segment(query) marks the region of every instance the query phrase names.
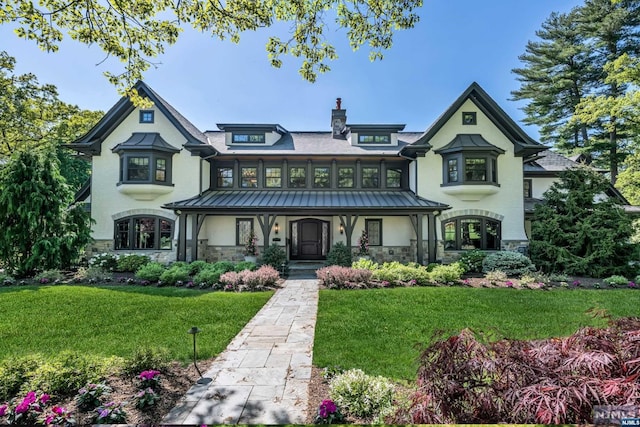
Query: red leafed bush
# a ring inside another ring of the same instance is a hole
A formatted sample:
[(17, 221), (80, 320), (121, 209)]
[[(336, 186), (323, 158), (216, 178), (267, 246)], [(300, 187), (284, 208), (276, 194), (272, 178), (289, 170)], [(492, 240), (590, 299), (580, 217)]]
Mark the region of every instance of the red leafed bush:
[(371, 270), (361, 269), (356, 269), (348, 267), (334, 266), (323, 267), (315, 272), (322, 285), (329, 289), (346, 289), (365, 288), (370, 286), (370, 281), (372, 274)]
[(271, 265), (264, 265), (255, 271), (246, 270), (240, 273), (243, 284), (246, 288), (246, 290), (254, 291), (259, 290), (263, 290), (270, 287), (274, 287), (279, 279), (279, 273)]
[(640, 405), (640, 318), (613, 320), (607, 328), (584, 328), (569, 337), (534, 341), (505, 340), (487, 344), (480, 341), (472, 331), (464, 330), (458, 335), (434, 343), (421, 354), (417, 381), (418, 391), (412, 396), (410, 408), (398, 411), (389, 421), (393, 423), (504, 423), (579, 424), (592, 423), (593, 405)]

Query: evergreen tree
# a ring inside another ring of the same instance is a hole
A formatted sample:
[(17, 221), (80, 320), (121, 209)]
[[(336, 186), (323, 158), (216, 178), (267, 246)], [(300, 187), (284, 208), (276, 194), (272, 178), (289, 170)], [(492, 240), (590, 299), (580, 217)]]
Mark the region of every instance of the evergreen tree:
[(603, 197), (610, 184), (606, 178), (588, 167), (579, 167), (562, 172), (560, 181), (556, 182), (544, 193), (543, 202), (535, 208), (530, 246), (531, 258), (537, 266), (548, 272), (562, 272), (572, 275), (585, 275), (595, 277), (602, 277), (615, 274), (629, 275), (635, 273), (630, 266), (630, 262), (633, 258), (635, 247), (630, 241), (633, 231), (632, 220), (617, 203), (614, 199)]
[(57, 159), (41, 152), (21, 150), (13, 155), (0, 174), (0, 260), (10, 273), (21, 277), (31, 275), (37, 271), (69, 267), (76, 260), (84, 246), (91, 241), (90, 232), (90, 218), (81, 205), (70, 205), (73, 201), (73, 193), (60, 174)]

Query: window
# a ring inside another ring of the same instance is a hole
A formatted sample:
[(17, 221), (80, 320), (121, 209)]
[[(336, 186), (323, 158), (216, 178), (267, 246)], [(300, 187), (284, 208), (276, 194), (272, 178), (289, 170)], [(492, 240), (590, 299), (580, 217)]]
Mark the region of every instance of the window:
[(171, 250), (172, 246), (173, 228), (173, 221), (160, 217), (151, 216), (149, 217), (130, 217), (119, 220), (115, 222), (115, 250)]
[(338, 167), (338, 188), (354, 188), (354, 167)]
[(331, 183), (330, 182), (330, 167), (314, 167), (314, 188), (329, 188)]
[(249, 237), (250, 233), (253, 229), (253, 219), (236, 219), (236, 245), (241, 246), (245, 245)]
[(233, 188), (233, 167), (217, 167), (217, 188)]
[(141, 181), (145, 182), (150, 180), (149, 157), (128, 157), (127, 162), (127, 181)]
[(361, 144), (390, 144), (390, 134), (358, 134), (358, 142)]
[(171, 178), (171, 157), (162, 154), (150, 153), (145, 155), (137, 154), (125, 154), (121, 155), (120, 183), (148, 183), (169, 185)]
[(248, 133), (234, 133), (232, 136), (232, 143), (250, 143), (261, 144), (265, 143), (265, 133), (258, 133), (254, 134)]
[(241, 167), (241, 188), (257, 188), (258, 185), (257, 180), (257, 167)]
[(477, 184), (498, 184), (497, 167), (497, 160), (493, 154), (468, 152), (445, 155), (443, 161), (443, 175), (444, 185)]
[(400, 188), (401, 186), (402, 170), (400, 169), (390, 168), (386, 170), (386, 184), (387, 188)]
[(265, 167), (265, 187), (272, 188), (280, 188), (282, 185), (282, 167)]
[(154, 123), (154, 111), (152, 110), (141, 110), (140, 113), (139, 118), (139, 122), (142, 123)]
[(166, 159), (161, 158), (157, 158), (156, 161), (155, 176), (155, 180), (159, 182), (166, 182)]
[(449, 159), (447, 163), (448, 167), (447, 171), (448, 173), (448, 182), (450, 183), (454, 182), (458, 182), (458, 159)]
[(289, 188), (306, 188), (306, 168), (302, 167), (291, 167), (289, 170)]
[(526, 198), (532, 198), (532, 180), (530, 179), (524, 179), (523, 184), (523, 196)]
[(382, 219), (365, 219), (365, 227), (367, 235), (369, 239), (369, 246), (382, 246)]
[(481, 217), (461, 217), (452, 219), (443, 223), (443, 232), (445, 243), (445, 250), (469, 250), (473, 249), (490, 250), (499, 250), (501, 233), (500, 228), (500, 222), (492, 219)]
[(476, 112), (463, 112), (462, 115), (462, 124), (465, 125), (476, 125), (477, 123), (477, 119)]
[(487, 181), (487, 158), (465, 158), (465, 181)]
[(362, 167), (362, 188), (379, 188), (379, 168), (375, 167)]

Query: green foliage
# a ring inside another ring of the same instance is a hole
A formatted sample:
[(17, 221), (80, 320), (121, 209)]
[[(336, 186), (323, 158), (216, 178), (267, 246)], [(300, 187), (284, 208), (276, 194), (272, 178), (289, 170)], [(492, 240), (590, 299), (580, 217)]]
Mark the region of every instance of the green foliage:
[(85, 411), (92, 410), (102, 404), (101, 398), (111, 393), (112, 389), (104, 383), (88, 383), (78, 391), (75, 399), (79, 409)]
[(211, 268), (215, 270), (218, 270), (224, 273), (232, 271), (235, 271), (235, 268), (236, 264), (230, 261), (219, 261), (215, 263), (214, 263)]
[(363, 258), (359, 258), (359, 259), (353, 262), (352, 263), (351, 267), (355, 269), (364, 269), (368, 270), (373, 271), (377, 270), (379, 267), (378, 263), (376, 263), (372, 260)]
[(460, 257), (458, 261), (464, 270), (465, 273), (478, 273), (482, 272), (482, 264), (485, 258), (489, 253), (485, 251), (476, 249), (464, 252)]
[(123, 254), (118, 257), (117, 262), (116, 270), (120, 272), (135, 272), (141, 267), (145, 265), (150, 262), (150, 258), (146, 255), (130, 254)]
[(456, 262), (448, 265), (440, 265), (436, 266), (432, 269), (430, 273), (430, 277), (431, 281), (440, 284), (451, 284), (456, 283), (460, 280), (462, 275), (464, 272), (464, 268), (460, 263)]
[(3, 169), (0, 178), (0, 259), (9, 272), (14, 272), (18, 276), (28, 276), (39, 270), (43, 270), (69, 267), (78, 257), (85, 245), (91, 241), (90, 232), (90, 218), (81, 205), (72, 205), (73, 194), (59, 172), (57, 161), (50, 156), (35, 152), (18, 151)]
[(139, 374), (144, 371), (151, 370), (164, 371), (169, 367), (170, 359), (169, 353), (166, 348), (152, 347), (144, 347), (142, 348), (138, 348), (131, 357), (126, 358), (124, 365), (124, 372), (128, 375), (134, 376)]
[(206, 268), (201, 271), (195, 275), (194, 279), (194, 283), (198, 285), (204, 283), (209, 286), (213, 286), (219, 282), (221, 274), (224, 274), (220, 270), (216, 270), (211, 268)]
[(174, 286), (179, 281), (185, 282), (189, 280), (189, 265), (172, 265), (169, 269), (166, 270), (160, 275), (159, 279), (163, 285)]
[(98, 282), (108, 282), (113, 278), (113, 274), (108, 271), (104, 271), (101, 267), (92, 267), (87, 268), (83, 267), (79, 267), (73, 278), (77, 282), (85, 283)]
[(333, 245), (327, 256), (326, 264), (347, 267), (351, 266), (352, 262), (352, 257), (351, 252), (343, 242), (338, 242)]
[(426, 267), (416, 264), (406, 265), (396, 261), (392, 262), (386, 262), (373, 272), (372, 278), (379, 281), (386, 281), (395, 284), (414, 284), (422, 286), (430, 284), (431, 280), (431, 276)]
[(275, 243), (273, 243), (265, 250), (262, 256), (261, 260), (263, 264), (271, 266), (277, 270), (281, 270), (282, 264), (286, 264), (287, 258), (286, 253), (282, 247)]
[(585, 166), (562, 172), (560, 181), (553, 184), (544, 195), (544, 203), (536, 206), (532, 223), (532, 237), (530, 243), (531, 258), (536, 265), (546, 272), (563, 272), (570, 275), (584, 275), (594, 277), (603, 277), (616, 274), (623, 275), (631, 275), (635, 273), (630, 264), (636, 245), (630, 242), (633, 233), (632, 220), (612, 198), (602, 199), (601, 195), (606, 194), (609, 184), (606, 178)]
[(617, 275), (613, 275), (611, 276), (603, 279), (602, 281), (609, 286), (614, 287), (624, 287), (628, 286), (629, 282), (630, 281), (623, 276)]
[(50, 269), (52, 270), (47, 270), (37, 274), (34, 279), (35, 279), (37, 283), (44, 284), (49, 284), (61, 281), (64, 277), (60, 271), (56, 269)]
[(207, 261), (205, 261), (199, 260), (191, 262), (188, 266), (188, 271), (190, 276), (194, 276), (201, 272), (202, 270), (211, 268), (213, 266), (212, 265), (206, 262)]
[(0, 401), (7, 401), (19, 392), (23, 384), (27, 382), (29, 375), (37, 369), (37, 367), (44, 363), (44, 359), (38, 355), (32, 354), (16, 358), (8, 358), (0, 361)]
[(509, 276), (520, 276), (535, 271), (535, 266), (528, 257), (518, 252), (506, 251), (501, 251), (487, 255), (483, 261), (482, 266), (483, 266), (482, 271), (485, 272), (500, 271)]
[(162, 264), (158, 262), (151, 262), (146, 264), (137, 270), (135, 274), (135, 277), (142, 280), (147, 280), (151, 282), (157, 282), (165, 271), (166, 267)]
[(241, 272), (247, 270), (251, 271), (255, 271), (257, 268), (257, 264), (251, 261), (242, 261), (237, 263), (234, 267), (234, 271), (237, 272)]
[(103, 253), (100, 253), (93, 256), (89, 259), (88, 263), (90, 267), (98, 267), (105, 271), (111, 272), (117, 270), (119, 256), (113, 253), (107, 252)]
[(389, 413), (393, 405), (393, 401), (395, 392), (393, 384), (388, 380), (380, 376), (376, 377), (365, 374), (362, 370), (357, 369), (353, 369), (337, 375), (330, 381), (329, 390), (329, 394), (337, 406), (344, 409), (348, 413), (361, 418), (372, 418)]

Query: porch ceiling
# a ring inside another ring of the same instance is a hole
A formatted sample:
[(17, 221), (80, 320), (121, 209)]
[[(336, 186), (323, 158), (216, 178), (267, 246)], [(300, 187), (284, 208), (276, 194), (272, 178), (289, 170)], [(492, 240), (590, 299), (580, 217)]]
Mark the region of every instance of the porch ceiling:
[(229, 190), (227, 191), (208, 191), (199, 196), (165, 205), (164, 208), (175, 210), (206, 212), (210, 214), (222, 214), (268, 212), (274, 212), (286, 214), (302, 213), (309, 214), (311, 209), (316, 214), (334, 214), (344, 212), (383, 212), (387, 215), (402, 214), (421, 211), (426, 212), (450, 209), (448, 205), (428, 200), (417, 196), (413, 192), (398, 190), (376, 191), (294, 190)]

